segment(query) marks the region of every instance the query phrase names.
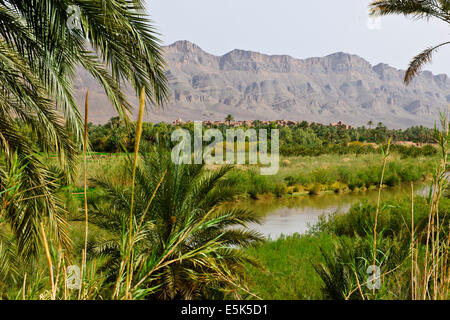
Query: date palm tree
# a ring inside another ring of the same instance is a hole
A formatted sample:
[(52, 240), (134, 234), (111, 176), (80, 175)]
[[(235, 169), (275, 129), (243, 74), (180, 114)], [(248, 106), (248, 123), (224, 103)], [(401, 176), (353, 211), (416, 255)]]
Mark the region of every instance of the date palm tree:
[[(375, 0), (369, 6), (371, 15), (375, 16), (379, 16), (396, 14), (403, 15), (417, 19), (423, 19), (428, 21), (429, 19), (434, 18), (450, 24), (450, 1), (444, 0)], [(431, 62), (433, 54), (439, 49), (444, 46), (450, 44), (450, 40), (440, 44), (429, 47), (414, 57), (410, 63), (405, 75), (404, 81), (408, 85), (426, 63)]]
[[(0, 150), (4, 159), (3, 172), (0, 176), (0, 196), (9, 183), (7, 170), (11, 169), (11, 158), (15, 154), (23, 167), (21, 187), (31, 194), (27, 205), (16, 206), (16, 202), (9, 202), (9, 208), (0, 207), (0, 220), (15, 227), (11, 228), (19, 241), (19, 251), (28, 255), (34, 253), (39, 246), (33, 243), (39, 242), (38, 222), (45, 216), (50, 219), (48, 225), (54, 227), (55, 234), (62, 234), (63, 223), (59, 206), (52, 190), (52, 175), (35, 154), (37, 150), (22, 129), (26, 127), (36, 137), (42, 150), (55, 152), (65, 173), (73, 173), (76, 165), (77, 144), (82, 143), (82, 119), (73, 92), (73, 84), (77, 70), (84, 69), (101, 85), (112, 104), (122, 118), (126, 119), (131, 107), (121, 88), (126, 83), (137, 92), (145, 86), (147, 99), (154, 107), (162, 104), (167, 96), (167, 83), (164, 71), (164, 63), (157, 34), (144, 9), (142, 1), (110, 0), (0, 0)], [(75, 28), (69, 27), (74, 11), (79, 12), (80, 24)]]
[(230, 114), (228, 114), (225, 119), (225, 120), (228, 124), (229, 126), (233, 120), (234, 122), (234, 117)]
[[(246, 210), (230, 209), (223, 206), (224, 202), (232, 200), (237, 191), (223, 180), (225, 175), (232, 169), (226, 166), (214, 171), (209, 171), (202, 165), (174, 165), (169, 152), (160, 151), (142, 155), (141, 165), (137, 168), (135, 191), (134, 213), (136, 230), (140, 224), (144, 227), (139, 233), (139, 238), (134, 255), (138, 261), (135, 265), (133, 278), (135, 283), (141, 283), (141, 289), (158, 287), (155, 295), (161, 299), (189, 299), (216, 296), (225, 289), (236, 294), (241, 290), (245, 290), (245, 286), (241, 281), (245, 268), (245, 263), (256, 263), (239, 248), (250, 246), (262, 240), (262, 236), (257, 232), (244, 228), (249, 223), (259, 222), (258, 216)], [(104, 195), (90, 204), (91, 222), (110, 232), (111, 238), (91, 239), (89, 246), (91, 256), (105, 255), (111, 259), (108, 263), (111, 280), (115, 279), (120, 263), (121, 233), (127, 226), (128, 213), (130, 209), (130, 186), (117, 184), (107, 177), (100, 177), (94, 181), (104, 191)], [(145, 282), (142, 274), (148, 274), (150, 269), (155, 270)], [(154, 194), (163, 176), (161, 185)], [(157, 264), (165, 267), (156, 268)]]

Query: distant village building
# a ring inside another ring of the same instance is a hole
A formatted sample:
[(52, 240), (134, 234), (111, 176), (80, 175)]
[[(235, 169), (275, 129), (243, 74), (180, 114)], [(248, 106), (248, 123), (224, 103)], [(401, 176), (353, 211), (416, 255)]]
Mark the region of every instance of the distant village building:
[(352, 126), (343, 124), (340, 120), (339, 122), (335, 123), (330, 123), (329, 127), (330, 126), (333, 127), (337, 127), (345, 129), (352, 129)]
[(180, 125), (184, 124), (184, 123), (181, 118), (179, 118), (172, 123), (174, 125)]
[[(223, 126), (221, 125), (232, 127), (253, 127), (257, 124), (264, 126), (273, 123), (278, 126), (285, 127), (299, 125), (303, 124), (304, 125), (306, 121), (281, 120), (270, 121), (262, 120), (253, 120), (231, 121), (219, 121), (207, 120), (202, 122), (203, 125), (208, 127), (215, 126)], [(333, 127), (337, 127), (345, 129), (352, 129), (352, 126), (344, 124), (340, 121), (335, 123), (330, 123), (329, 126)], [(191, 121), (184, 121), (180, 118), (172, 122), (173, 125), (181, 125), (193, 122)], [(309, 127), (312, 125), (323, 126), (323, 124), (312, 122), (306, 122), (307, 126)]]

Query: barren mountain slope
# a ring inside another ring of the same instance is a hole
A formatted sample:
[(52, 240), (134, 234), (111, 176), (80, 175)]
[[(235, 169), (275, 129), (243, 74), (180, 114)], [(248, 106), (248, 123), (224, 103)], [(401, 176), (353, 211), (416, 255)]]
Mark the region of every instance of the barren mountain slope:
[[(241, 50), (234, 50), (220, 57), (209, 54), (196, 45), (187, 41), (179, 41), (165, 48), (167, 64), (167, 74), (170, 82), (171, 98), (164, 111), (150, 112), (145, 120), (156, 121), (172, 121), (178, 118), (185, 120), (221, 120), (229, 113), (239, 120), (253, 119), (268, 120), (282, 119), (315, 121), (323, 123), (334, 122), (340, 120), (348, 124), (363, 125), (369, 121), (386, 123), (389, 127), (406, 127), (418, 124), (432, 126), (439, 117), (439, 111), (445, 111), (450, 100), (450, 79), (445, 75), (435, 75), (427, 71), (421, 73), (408, 87), (401, 82), (405, 71), (398, 70), (385, 64), (372, 65), (360, 57), (343, 53), (337, 53), (324, 57), (301, 60), (286, 56), (272, 56)], [(81, 103), (86, 88), (90, 89), (91, 121), (95, 123), (105, 122), (115, 114), (101, 89), (86, 73), (81, 72), (77, 75), (75, 90)], [(130, 100), (136, 105), (137, 101), (130, 93)]]

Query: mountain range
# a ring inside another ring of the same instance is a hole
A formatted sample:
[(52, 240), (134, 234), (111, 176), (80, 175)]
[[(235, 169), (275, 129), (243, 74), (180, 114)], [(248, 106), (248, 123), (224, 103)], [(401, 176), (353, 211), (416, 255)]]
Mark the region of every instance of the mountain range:
[[(381, 63), (374, 66), (359, 56), (340, 52), (323, 57), (304, 59), (298, 59), (285, 55), (267, 55), (255, 52), (240, 50), (234, 50), (222, 56), (207, 53), (198, 46), (188, 41), (179, 41), (164, 48), (167, 65), (166, 72), (170, 86), (170, 98), (163, 110), (150, 111), (146, 116), (146, 121), (165, 121), (170, 122), (177, 119), (188, 120), (223, 120), (227, 114), (232, 114), (236, 120), (303, 120), (325, 123), (341, 121), (351, 125), (365, 125), (370, 120), (375, 123), (382, 122), (390, 128), (401, 128), (417, 125), (433, 126), (439, 119), (439, 112), (445, 111), (450, 101), (450, 80), (446, 74), (434, 75), (428, 71), (423, 71), (407, 86), (403, 84), (404, 71)], [(90, 105), (90, 121), (94, 123), (104, 123), (116, 114), (100, 86), (84, 70), (77, 73), (74, 89), (81, 106), (85, 91), (89, 87)], [(129, 100), (136, 106), (137, 100), (128, 89)]]

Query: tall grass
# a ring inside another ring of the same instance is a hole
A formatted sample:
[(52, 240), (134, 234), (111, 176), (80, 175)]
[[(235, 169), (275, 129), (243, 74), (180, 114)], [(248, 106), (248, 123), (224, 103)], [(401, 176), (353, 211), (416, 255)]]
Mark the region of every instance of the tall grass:
[[(83, 175), (84, 181), (83, 190), (84, 202), (85, 224), (85, 231), (84, 248), (82, 252), (81, 274), (80, 276), (83, 280), (83, 274), (86, 267), (87, 251), (89, 224), (88, 208), (87, 195), (87, 162), (88, 128), (88, 121), (89, 105), (88, 103), (89, 93), (87, 90), (85, 100), (85, 113), (84, 128), (83, 151)], [(79, 292), (80, 297), (81, 293), (83, 282), (81, 284)]]
[(448, 272), (449, 267), (448, 258), (450, 235), (449, 228), (450, 224), (445, 224), (441, 226), (442, 221), (439, 212), (439, 205), (442, 193), (447, 188), (448, 182), (447, 176), (448, 164), (448, 152), (449, 130), (448, 115), (442, 115), (441, 122), (444, 131), (439, 131), (435, 128), (437, 141), (441, 149), (441, 160), (434, 175), (433, 188), (431, 189), (430, 206), (426, 237), (425, 255), (422, 292), (421, 295), (422, 299), (428, 298), (433, 300), (449, 298), (450, 279)]
[[(386, 153), (383, 149), (382, 151), (383, 155), (383, 164), (378, 194), (376, 210), (375, 215), (375, 222), (373, 232), (373, 238), (374, 236), (373, 245), (373, 282), (377, 281), (375, 271), (377, 266), (376, 265), (377, 240), (377, 228), (378, 218), (380, 206), (381, 197), (381, 193), (383, 186), (384, 176), (387, 162), (389, 155), (391, 139), (389, 138)], [(373, 295), (375, 295), (375, 283), (373, 283)]]
[[(130, 290), (132, 278), (133, 257), (129, 256), (133, 254), (133, 246), (134, 246), (132, 230), (133, 230), (133, 211), (135, 192), (135, 186), (136, 170), (138, 162), (140, 142), (142, 131), (143, 117), (145, 106), (145, 86), (141, 90), (140, 100), (139, 111), (138, 119), (136, 129), (136, 137), (134, 155), (133, 165), (132, 170), (132, 184), (130, 212), (129, 220), (128, 243), (128, 250), (126, 250), (127, 254), (125, 263), (127, 266), (126, 282), (125, 297), (127, 299), (131, 299)], [(119, 278), (121, 275), (119, 272)]]
[(322, 292), (321, 287), (323, 282), (320, 277), (316, 272), (311, 262), (319, 263), (324, 261), (320, 251), (320, 247), (328, 251), (332, 250), (333, 246), (333, 237), (325, 232), (313, 236), (296, 234), (288, 236), (283, 236), (278, 239), (266, 242), (246, 251), (260, 261), (264, 268), (262, 270), (248, 264), (247, 279), (249, 287), (259, 296), (264, 299), (273, 300), (297, 300), (301, 299), (310, 300), (324, 299), (325, 297)]
[[(315, 292), (322, 292), (320, 298), (343, 299), (423, 299), (444, 300), (450, 298), (448, 253), (450, 240), (450, 198), (442, 196), (447, 187), (447, 161), (449, 133), (447, 117), (442, 117), (443, 131), (436, 130), (436, 139), (440, 148), (441, 159), (437, 161), (429, 197), (414, 197), (414, 189), (411, 181), (411, 198), (400, 201), (382, 201), (380, 192), (386, 178), (390, 176), (389, 169), (398, 167), (387, 162), (389, 151), (384, 154), (380, 168), (379, 193), (376, 204), (361, 203), (354, 206), (345, 214), (339, 213), (326, 217), (322, 217), (319, 223), (310, 230), (309, 234), (300, 236), (296, 235), (268, 242), (253, 250), (253, 255), (262, 258), (267, 269), (261, 274), (250, 269), (249, 281), (254, 289), (265, 298), (271, 299), (280, 297), (273, 288), (278, 288), (287, 299), (309, 298), (307, 285), (313, 286)], [(294, 242), (298, 246), (295, 251), (314, 257), (307, 261), (303, 260), (300, 264), (295, 263), (295, 258), (287, 262), (284, 253), (292, 247)], [(296, 293), (288, 279), (297, 279), (298, 270), (310, 270), (313, 266), (316, 275), (295, 282), (295, 288), (301, 288)], [(383, 286), (379, 289), (372, 285), (379, 277)], [(382, 268), (379, 276), (375, 273), (374, 266)], [(269, 249), (275, 248), (284, 254), (279, 255)], [(330, 236), (330, 242), (324, 243), (324, 235)], [(271, 252), (269, 261), (265, 260), (266, 252)], [(369, 265), (371, 272), (367, 274)]]

